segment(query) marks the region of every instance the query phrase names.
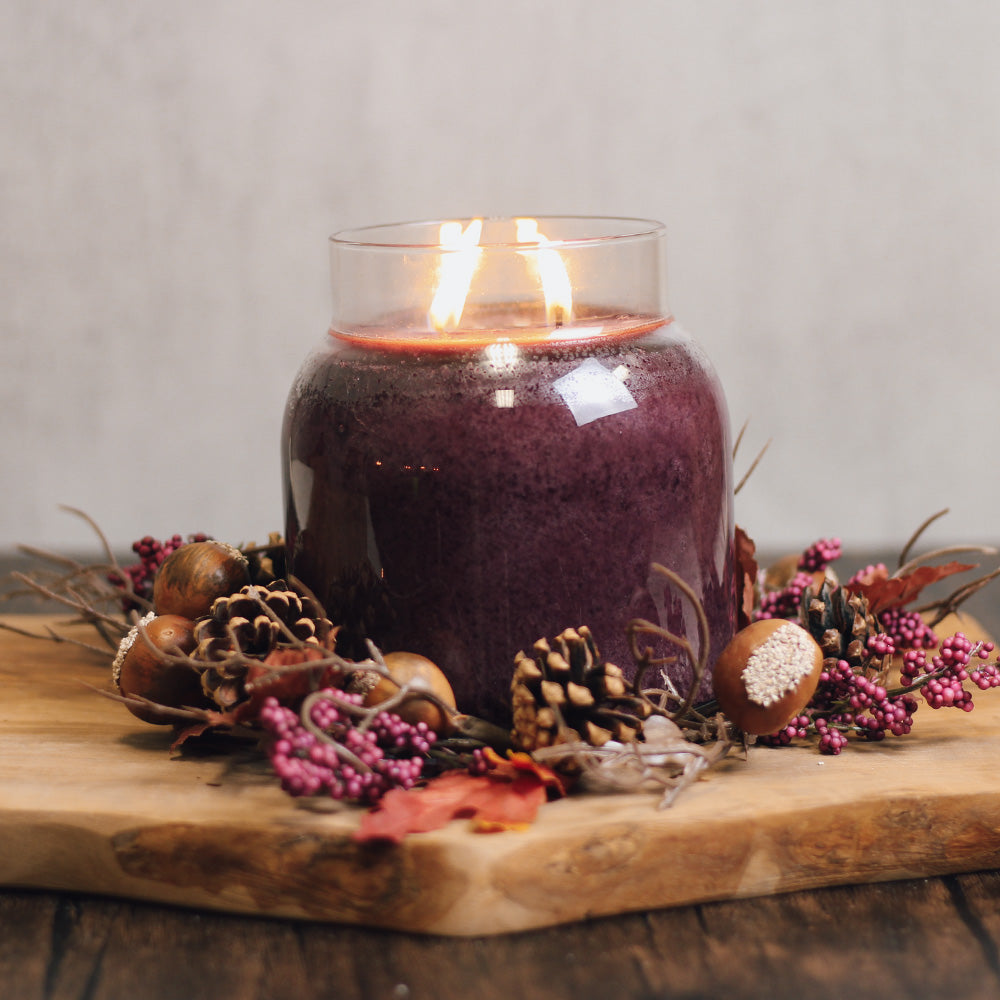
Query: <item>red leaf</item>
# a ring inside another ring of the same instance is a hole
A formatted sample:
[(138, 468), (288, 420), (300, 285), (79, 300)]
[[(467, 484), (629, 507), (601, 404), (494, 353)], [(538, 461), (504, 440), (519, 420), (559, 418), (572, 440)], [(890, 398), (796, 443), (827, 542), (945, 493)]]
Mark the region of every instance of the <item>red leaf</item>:
[(737, 525), (735, 531), (735, 565), (737, 600), (738, 631), (750, 624), (755, 605), (755, 589), (758, 571), (758, 564), (755, 558), (755, 544), (741, 527)]
[(914, 601), (925, 587), (949, 576), (974, 569), (975, 565), (953, 562), (939, 566), (921, 566), (902, 577), (888, 577), (888, 571), (883, 567), (879, 567), (850, 584), (849, 589), (863, 595), (868, 600), (870, 613), (877, 615), (890, 608), (904, 606)]
[(546, 781), (531, 769), (501, 760), (514, 773), (493, 771), (486, 775), (474, 775), (457, 771), (448, 772), (421, 789), (393, 789), (384, 796), (378, 806), (364, 815), (359, 828), (354, 835), (355, 841), (385, 840), (399, 844), (408, 833), (425, 832), (443, 827), (453, 819), (468, 817), (474, 819), (474, 831), (486, 832), (523, 828), (534, 820), (538, 809), (547, 799)]
[(496, 780), (502, 778), (512, 780), (517, 777), (519, 772), (534, 774), (550, 794), (550, 797), (561, 797), (569, 793), (569, 783), (566, 778), (536, 761), (528, 753), (509, 751), (507, 758), (501, 757), (493, 748), (486, 746), (483, 751), (485, 757), (491, 768), (490, 776)]
[(338, 686), (342, 676), (332, 667), (320, 667), (313, 669), (290, 669), (312, 661), (324, 659), (329, 653), (319, 648), (291, 648), (274, 650), (258, 665), (251, 666), (247, 672), (246, 685), (249, 698), (233, 709), (234, 722), (251, 722), (255, 720), (265, 699), (271, 695), (285, 705), (293, 705), (313, 691), (323, 686)]

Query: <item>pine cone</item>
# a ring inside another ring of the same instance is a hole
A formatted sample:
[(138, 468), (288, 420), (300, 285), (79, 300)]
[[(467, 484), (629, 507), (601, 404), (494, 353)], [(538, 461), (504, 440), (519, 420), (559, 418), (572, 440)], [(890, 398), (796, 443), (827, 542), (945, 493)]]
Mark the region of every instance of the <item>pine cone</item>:
[(593, 746), (600, 746), (612, 739), (630, 743), (642, 734), (642, 722), (650, 713), (648, 703), (630, 692), (620, 668), (602, 660), (589, 630), (585, 627), (568, 629), (551, 641), (542, 638), (534, 644), (531, 657), (520, 651), (515, 658), (515, 670), (511, 685), (513, 716), (512, 740), (527, 752), (554, 744), (582, 740)]
[(216, 599), (209, 614), (195, 623), (194, 634), (197, 644), (194, 655), (197, 659), (212, 661), (224, 659), (234, 652), (234, 640), (240, 652), (249, 657), (264, 658), (275, 648), (293, 644), (293, 639), (322, 647), (332, 631), (332, 624), (313, 600), (289, 590), (284, 580), (276, 580), (266, 586), (252, 585), (243, 587), (238, 593)]
[(194, 637), (197, 644), (192, 656), (209, 664), (202, 672), (202, 689), (223, 710), (229, 709), (246, 699), (245, 681), (248, 665), (244, 662), (223, 663), (237, 650), (245, 656), (262, 659), (275, 649), (295, 644), (288, 632), (297, 640), (319, 648), (327, 647), (334, 628), (315, 602), (288, 589), (284, 580), (277, 580), (266, 586), (248, 585), (232, 596), (218, 598), (213, 604), (210, 614), (194, 623)]
[(867, 600), (863, 595), (847, 591), (826, 581), (816, 596), (807, 590), (804, 595), (800, 611), (800, 623), (808, 629), (823, 651), (824, 659), (845, 660), (855, 669), (870, 668), (881, 669), (881, 658), (869, 651), (868, 641), (871, 636), (882, 633), (883, 629), (877, 619), (870, 613)]

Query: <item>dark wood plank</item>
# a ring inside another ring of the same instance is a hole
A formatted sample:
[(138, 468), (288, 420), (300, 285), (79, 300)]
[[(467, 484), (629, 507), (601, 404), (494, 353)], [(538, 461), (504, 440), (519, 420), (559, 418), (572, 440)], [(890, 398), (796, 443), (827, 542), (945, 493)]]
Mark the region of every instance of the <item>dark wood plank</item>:
[(585, 1000), (716, 997), (787, 1000), (835, 998), (994, 998), (1000, 994), (996, 944), (1000, 918), (1000, 872), (817, 891), (659, 911), (492, 938), (451, 939), (295, 922), (235, 917), (88, 897), (22, 892), (0, 893), (0, 976), (5, 996), (29, 1000), (124, 1000), (140, 996), (152, 1000), (311, 1000), (325, 997), (427, 1000), (466, 995), (482, 1000)]

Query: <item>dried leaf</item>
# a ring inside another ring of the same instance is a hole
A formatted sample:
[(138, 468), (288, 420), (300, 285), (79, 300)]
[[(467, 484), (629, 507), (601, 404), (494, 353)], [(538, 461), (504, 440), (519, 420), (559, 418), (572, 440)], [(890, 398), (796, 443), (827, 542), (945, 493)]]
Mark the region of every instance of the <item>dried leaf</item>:
[(902, 577), (890, 577), (885, 566), (876, 567), (853, 581), (849, 586), (850, 591), (862, 594), (868, 601), (871, 613), (877, 615), (890, 608), (904, 606), (915, 600), (924, 588), (952, 575), (974, 569), (976, 565), (952, 562), (939, 566), (920, 566)]
[(551, 794), (551, 797), (561, 797), (567, 794), (570, 786), (567, 778), (557, 773), (550, 768), (540, 763), (527, 753), (510, 751), (506, 758), (502, 757), (491, 747), (484, 747), (483, 753), (491, 768), (490, 776), (497, 780), (504, 778), (511, 781), (521, 773), (533, 774)]
[(174, 739), (170, 746), (170, 751), (176, 751), (189, 739), (199, 737), (210, 730), (230, 730), (239, 723), (232, 712), (220, 712), (198, 709), (200, 717), (191, 723), (178, 728)]
[(735, 565), (737, 600), (738, 631), (750, 624), (755, 604), (755, 588), (758, 572), (758, 564), (755, 558), (755, 544), (743, 529), (737, 525), (735, 531)]
[(422, 789), (393, 789), (384, 796), (378, 806), (364, 815), (359, 828), (353, 836), (356, 841), (384, 840), (399, 844), (409, 833), (424, 832), (440, 828), (455, 818), (472, 818), (474, 832), (492, 832), (521, 829), (533, 822), (538, 810), (548, 797), (549, 787), (559, 795), (562, 784), (554, 773), (539, 765), (528, 768), (520, 761), (505, 761), (501, 758), (498, 767), (486, 775), (474, 775), (457, 771), (447, 772)]
[(313, 691), (325, 686), (339, 686), (339, 681), (342, 677), (334, 668), (320, 667), (313, 670), (291, 669), (281, 672), (283, 668), (294, 668), (315, 660), (323, 660), (327, 655), (323, 650), (316, 648), (291, 648), (272, 651), (260, 665), (254, 664), (249, 667), (246, 676), (246, 687), (249, 698), (233, 709), (233, 717), (240, 722), (251, 722), (256, 718), (265, 699), (271, 695), (284, 704), (293, 704)]

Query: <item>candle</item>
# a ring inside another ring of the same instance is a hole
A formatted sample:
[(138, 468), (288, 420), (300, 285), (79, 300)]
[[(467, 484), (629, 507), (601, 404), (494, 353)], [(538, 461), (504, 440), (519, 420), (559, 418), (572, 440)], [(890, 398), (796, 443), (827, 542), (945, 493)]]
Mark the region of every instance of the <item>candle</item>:
[(700, 596), (708, 617), (715, 656), (732, 637), (735, 616), (732, 499), (728, 420), (721, 387), (704, 353), (670, 316), (663, 299), (661, 226), (628, 220), (544, 219), (381, 227), (333, 238), (335, 313), (330, 333), (301, 369), (290, 394), (282, 433), (289, 570), (315, 591), (341, 630), (337, 647), (347, 655), (365, 656), (364, 640), (429, 656), (448, 674), (462, 710), (505, 721), (514, 653), (569, 626), (589, 625), (604, 656), (629, 668), (624, 626), (640, 616), (697, 639), (693, 611), (650, 566), (656, 561), (676, 571)]

